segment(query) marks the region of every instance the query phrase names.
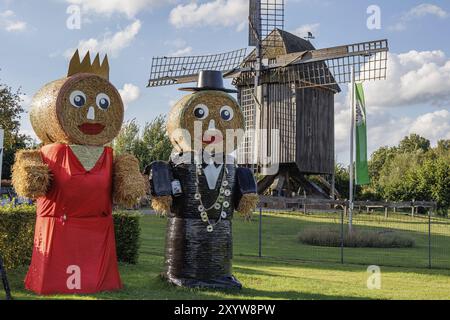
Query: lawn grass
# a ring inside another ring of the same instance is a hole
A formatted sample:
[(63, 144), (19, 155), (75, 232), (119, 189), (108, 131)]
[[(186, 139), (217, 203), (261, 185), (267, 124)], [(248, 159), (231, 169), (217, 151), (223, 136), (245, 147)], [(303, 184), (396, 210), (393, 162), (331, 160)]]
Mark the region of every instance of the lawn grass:
[[(258, 258), (258, 222), (246, 223), (236, 217), (234, 225), (234, 275), (245, 285), (241, 292), (224, 292), (182, 289), (169, 286), (158, 277), (163, 268), (163, 262), (165, 227), (165, 220), (154, 216), (144, 216), (141, 221), (142, 227), (142, 244), (138, 265), (119, 265), (125, 288), (120, 292), (81, 296), (63, 296), (39, 297), (23, 289), (23, 281), (26, 271), (26, 267), (8, 271), (13, 294), (16, 299), (186, 299), (450, 299), (450, 270), (438, 269), (431, 270), (418, 268), (427, 258), (423, 257), (428, 227), (424, 228), (422, 218), (409, 218), (390, 216), (389, 227), (414, 236), (416, 240), (416, 247), (408, 249), (345, 249), (346, 261), (359, 264), (340, 264), (340, 248), (313, 247), (300, 244), (297, 239), (298, 233), (307, 227), (332, 225), (340, 220), (338, 216), (322, 215), (317, 214), (312, 216), (266, 213), (263, 217), (263, 258)], [(406, 268), (392, 267), (382, 267), (382, 290), (368, 290), (366, 284), (368, 276), (367, 266), (378, 262), (411, 266)], [(433, 242), (436, 251), (445, 253), (440, 258), (450, 266), (450, 248), (450, 228), (444, 219), (436, 230), (439, 238)], [(386, 229), (386, 222), (382, 223), (377, 216), (360, 216), (355, 219), (356, 226), (360, 228), (376, 229)]]

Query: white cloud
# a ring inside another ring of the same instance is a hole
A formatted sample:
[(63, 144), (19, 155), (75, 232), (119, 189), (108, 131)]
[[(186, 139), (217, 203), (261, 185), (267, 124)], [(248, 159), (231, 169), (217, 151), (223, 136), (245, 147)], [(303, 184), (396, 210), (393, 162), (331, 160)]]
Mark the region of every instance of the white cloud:
[(293, 35), (294, 34), (300, 37), (305, 37), (309, 34), (307, 33), (310, 32), (315, 36), (317, 35), (320, 27), (320, 23), (315, 23), (313, 24), (306, 24), (299, 27), (293, 31)]
[(27, 26), (27, 23), (23, 21), (17, 19), (15, 14), (12, 10), (7, 10), (3, 12), (0, 12), (0, 27), (8, 32), (18, 32), (26, 30)]
[(438, 50), (434, 51), (425, 51), (419, 52), (414, 50), (409, 52), (401, 54), (388, 54), (388, 64), (387, 79), (382, 81), (373, 82), (368, 85), (366, 95), (368, 100), (380, 107), (389, 107), (408, 106), (424, 104), (428, 104), (440, 106), (448, 105), (450, 101), (450, 60), (443, 51)]
[(127, 1), (121, 0), (66, 0), (67, 3), (73, 4), (80, 5), (84, 13), (94, 13), (110, 15), (114, 13), (125, 14), (129, 18), (134, 18), (137, 14), (143, 10), (147, 10), (163, 4), (169, 4), (177, 1), (174, 0), (125, 0)]
[(7, 27), (6, 25), (6, 30), (10, 32), (19, 31), (24, 31), (26, 28), (26, 23), (22, 21), (11, 22)]
[(238, 31), (243, 30), (247, 23), (248, 11), (248, 2), (240, 0), (215, 0), (199, 4), (195, 1), (185, 5), (180, 4), (171, 11), (169, 19), (169, 22), (177, 28), (182, 28), (211, 26), (236, 27)]
[[(393, 146), (398, 144), (404, 137), (414, 133), (418, 134), (430, 140), (432, 145), (436, 145), (438, 140), (445, 139), (450, 139), (450, 111), (445, 109), (424, 113), (416, 117), (400, 116), (393, 115), (382, 109), (372, 108), (368, 104), (368, 147), (369, 155), (382, 146)], [(338, 155), (338, 161), (342, 163), (349, 163), (349, 145), (350, 123), (350, 107), (337, 113), (335, 117), (335, 130), (336, 152)]]
[(187, 47), (179, 49), (170, 53), (171, 56), (176, 56), (174, 57), (181, 56), (185, 56), (191, 54), (193, 50), (193, 48), (189, 46), (187, 46)]
[(124, 85), (122, 89), (118, 89), (121, 96), (125, 106), (125, 109), (127, 109), (129, 105), (138, 99), (139, 99), (140, 95), (140, 89), (136, 85), (129, 83), (128, 83)]
[(398, 22), (389, 28), (394, 31), (401, 31), (406, 30), (408, 23), (414, 20), (427, 16), (433, 16), (442, 19), (446, 19), (449, 15), (446, 11), (439, 6), (427, 3), (423, 3), (414, 7), (407, 12), (403, 14)]
[(450, 139), (450, 110), (440, 110), (432, 113), (425, 114), (417, 118), (411, 125), (409, 129), (409, 133), (416, 133), (426, 137), (433, 141), (436, 141), (442, 139)]
[[(412, 133), (417, 133), (430, 140), (434, 144), (441, 139), (450, 139), (450, 89), (450, 59), (441, 51), (412, 51), (400, 54), (389, 54), (388, 74), (387, 79), (374, 82), (368, 82), (364, 84), (368, 118), (368, 136), (369, 154), (384, 145), (393, 146), (398, 144), (400, 140)], [(348, 94), (336, 97), (335, 133), (336, 143), (336, 151), (340, 162), (348, 163), (349, 152), (350, 116), (349, 98)], [(408, 109), (414, 106), (424, 110), (417, 116), (408, 116)], [(393, 112), (393, 108), (397, 111), (405, 110), (404, 115), (400, 112)]]
[(435, 16), (439, 18), (445, 18), (449, 15), (448, 14), (445, 10), (440, 7), (439, 6), (427, 3), (425, 3), (417, 6), (413, 8), (407, 13), (405, 17), (408, 19), (414, 19), (412, 18), (422, 17), (427, 15), (431, 15)]
[[(105, 35), (103, 39), (90, 38), (86, 40), (82, 40), (79, 42), (77, 47), (80, 51), (80, 55), (84, 55), (88, 50), (92, 52), (106, 53), (114, 57), (118, 56), (121, 50), (129, 46), (135, 38), (139, 32), (141, 28), (141, 23), (138, 19), (124, 29), (112, 35)], [(65, 52), (65, 57), (71, 57), (76, 48), (71, 48)]]
[(173, 40), (168, 40), (163, 43), (167, 46), (172, 47), (172, 48), (169, 52), (168, 56), (183, 56), (188, 55), (192, 53), (193, 49), (191, 46), (187, 45), (186, 41), (182, 39), (177, 39)]
[(445, 109), (424, 113), (416, 117), (401, 116), (393, 116), (388, 113), (378, 111), (368, 115), (368, 136), (370, 148), (372, 152), (382, 146), (388, 145), (390, 146), (397, 145), (400, 140), (413, 133), (418, 134), (430, 140), (433, 145), (436, 145), (437, 141), (443, 139), (450, 139), (450, 111)]

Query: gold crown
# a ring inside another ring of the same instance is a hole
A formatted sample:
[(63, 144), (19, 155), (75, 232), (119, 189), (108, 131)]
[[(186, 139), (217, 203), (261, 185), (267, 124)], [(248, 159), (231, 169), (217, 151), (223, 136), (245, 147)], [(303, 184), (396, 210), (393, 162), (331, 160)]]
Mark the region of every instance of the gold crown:
[(78, 48), (70, 61), (68, 72), (68, 77), (80, 73), (88, 73), (97, 75), (109, 81), (109, 66), (107, 54), (100, 65), (100, 58), (99, 54), (97, 54), (92, 64), (91, 63), (89, 50), (81, 62), (79, 54)]

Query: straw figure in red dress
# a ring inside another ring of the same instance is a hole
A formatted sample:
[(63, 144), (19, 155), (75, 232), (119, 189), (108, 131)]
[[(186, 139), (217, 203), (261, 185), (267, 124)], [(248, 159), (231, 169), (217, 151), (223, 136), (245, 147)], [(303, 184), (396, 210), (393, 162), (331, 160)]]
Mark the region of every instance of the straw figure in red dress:
[(13, 172), (13, 184), (19, 195), (37, 200), (37, 215), (32, 260), (25, 281), (25, 288), (39, 294), (53, 294), (57, 293), (80, 294), (119, 290), (123, 288), (118, 269), (112, 213), (113, 203), (128, 206), (135, 204), (145, 193), (145, 181), (139, 170), (138, 160), (131, 155), (114, 156), (112, 147), (107, 146), (118, 134), (123, 123), (124, 107), (120, 94), (109, 81), (109, 67), (107, 57), (101, 62), (98, 54), (91, 64), (89, 51), (81, 62), (78, 50), (71, 60), (67, 76), (44, 86), (33, 98), (30, 115), (32, 126), (43, 145), (39, 150), (22, 151), (17, 154)]

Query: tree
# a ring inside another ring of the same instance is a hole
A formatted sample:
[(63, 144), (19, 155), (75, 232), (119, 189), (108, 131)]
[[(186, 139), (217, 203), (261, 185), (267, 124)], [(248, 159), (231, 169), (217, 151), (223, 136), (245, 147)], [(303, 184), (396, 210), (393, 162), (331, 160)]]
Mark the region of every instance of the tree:
[(450, 156), (444, 156), (437, 159), (426, 159), (418, 171), (417, 187), (420, 191), (423, 197), (427, 200), (437, 201), (438, 209), (442, 214), (446, 215), (447, 211), (450, 207)]
[[(355, 188), (355, 198), (362, 200), (375, 200), (408, 201), (414, 200), (423, 201), (436, 201), (441, 214), (446, 215), (450, 205), (450, 140), (440, 140), (435, 148), (431, 148), (430, 141), (416, 134), (411, 134), (400, 142), (398, 146), (390, 147), (382, 147), (373, 153), (369, 162), (369, 172), (372, 180), (370, 185)], [(339, 165), (336, 169), (336, 187), (344, 194), (348, 194), (348, 171)]]
[(146, 123), (141, 134), (139, 125), (133, 120), (125, 124), (118, 136), (114, 141), (114, 147), (116, 154), (131, 153), (139, 160), (141, 170), (143, 170), (154, 161), (159, 160), (168, 161), (173, 148), (166, 132), (165, 118), (163, 116), (159, 116), (149, 123)]
[(336, 190), (338, 190), (341, 195), (342, 198), (348, 198), (349, 192), (349, 183), (350, 179), (349, 176), (349, 172), (344, 166), (340, 164), (336, 164), (335, 167), (335, 186)]
[(450, 139), (446, 140), (439, 140), (436, 147), (435, 152), (438, 156), (443, 156), (450, 155)]
[(135, 118), (123, 125), (119, 135), (115, 138), (113, 143), (115, 152), (118, 156), (125, 153), (135, 154), (137, 147), (139, 143), (139, 133), (140, 129), (135, 120)]
[(399, 153), (390, 161), (385, 163), (380, 173), (378, 185), (381, 195), (384, 199), (392, 201), (408, 201), (414, 199), (419, 200), (426, 200), (417, 187), (417, 180), (418, 170), (421, 164), (421, 157), (420, 153)]
[(371, 180), (375, 185), (378, 181), (378, 179), (381, 171), (385, 164), (390, 161), (395, 157), (396, 152), (396, 148), (393, 148), (385, 146), (386, 147), (382, 147), (373, 153), (370, 160), (368, 164), (369, 166), (369, 172), (371, 179)]
[[(11, 142), (7, 147), (5, 143), (5, 148), (3, 157), (2, 168), (2, 179), (9, 180), (11, 179), (11, 174), (12, 174), (11, 170), (15, 160), (15, 155), (18, 150), (34, 148), (35, 146), (33, 143), (31, 138), (26, 135), (18, 134), (12, 137)], [(6, 137), (6, 130), (5, 135)]]
[(21, 90), (13, 91), (12, 88), (4, 84), (0, 83), (0, 127), (5, 130), (4, 151), (4, 155), (2, 169), (2, 177), (5, 179), (10, 179), (11, 175), (11, 168), (14, 162), (15, 154), (17, 150), (27, 148), (30, 146), (31, 138), (25, 135), (19, 133), (20, 125), (20, 116), (24, 111), (21, 105), (22, 100), (20, 96), (21, 94)]
[(409, 201), (413, 199), (423, 201), (435, 201), (438, 205), (439, 212), (445, 215), (450, 207), (450, 140), (440, 140), (436, 148), (431, 148), (428, 140), (414, 134), (401, 141), (398, 147), (389, 148), (385, 147), (378, 150), (373, 154), (369, 164), (370, 171), (372, 176), (372, 184), (363, 189), (363, 196), (366, 191), (372, 192), (371, 197), (375, 198), (379, 197), (391, 201)]
[(165, 117), (160, 115), (151, 122), (145, 125), (143, 131), (142, 140), (141, 142), (144, 146), (147, 151), (142, 159), (142, 163), (144, 167), (150, 164), (154, 161), (161, 160), (168, 161), (173, 149), (172, 145), (166, 131), (166, 122)]
[(438, 203), (438, 209), (440, 209), (442, 213), (446, 214), (450, 206), (450, 157), (441, 157), (435, 162), (434, 171), (434, 182), (431, 187), (431, 191), (432, 199)]
[(416, 151), (421, 150), (425, 152), (429, 151), (430, 149), (431, 144), (429, 140), (416, 134), (412, 134), (408, 137), (405, 137), (400, 143), (398, 149), (399, 152), (407, 153)]

